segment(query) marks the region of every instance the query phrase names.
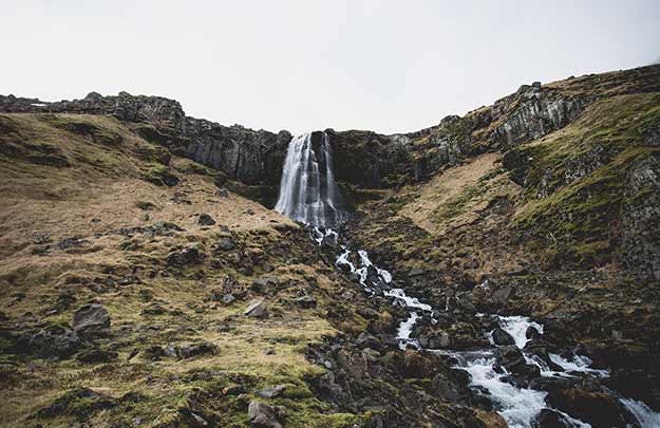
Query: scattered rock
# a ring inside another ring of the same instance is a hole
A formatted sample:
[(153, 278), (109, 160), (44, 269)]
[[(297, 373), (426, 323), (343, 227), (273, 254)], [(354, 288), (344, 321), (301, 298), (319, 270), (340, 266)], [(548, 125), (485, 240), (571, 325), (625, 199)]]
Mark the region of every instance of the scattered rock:
[(217, 346), (210, 342), (201, 342), (199, 343), (187, 344), (176, 347), (176, 353), (179, 358), (185, 359), (190, 358), (201, 355), (208, 354), (217, 354)]
[(249, 317), (262, 318), (267, 317), (267, 305), (263, 299), (255, 299), (250, 302), (249, 307), (245, 310), (244, 314)]
[(228, 305), (235, 301), (236, 299), (233, 294), (229, 293), (225, 293), (221, 298), (221, 302), (227, 305)]
[(220, 238), (217, 243), (217, 247), (219, 250), (226, 251), (230, 251), (237, 247), (236, 246), (235, 242), (233, 241), (229, 238)]
[(203, 213), (199, 215), (198, 224), (205, 226), (209, 226), (217, 224), (216, 223), (216, 222), (209, 214)]
[(73, 327), (77, 332), (86, 334), (93, 333), (102, 333), (107, 331), (110, 327), (110, 316), (107, 310), (102, 305), (94, 303), (86, 305), (78, 309), (73, 316)]
[(77, 247), (82, 246), (83, 244), (87, 242), (88, 241), (83, 240), (78, 237), (69, 237), (61, 240), (57, 243), (57, 247), (61, 250), (66, 250)]
[(276, 277), (263, 277), (254, 279), (251, 286), (251, 290), (257, 293), (268, 293), (276, 291), (276, 287), (280, 284), (280, 279)]
[(295, 303), (302, 308), (306, 309), (310, 309), (316, 307), (317, 303), (317, 300), (313, 297), (308, 295), (304, 295), (295, 299), (294, 300)]
[(180, 266), (201, 264), (205, 256), (202, 252), (200, 252), (197, 246), (193, 245), (173, 252), (168, 255), (166, 259), (168, 265), (173, 266)]
[(257, 393), (260, 396), (264, 398), (274, 398), (278, 396), (286, 389), (285, 385), (280, 384), (273, 387), (271, 387), (265, 388)]
[(283, 428), (280, 419), (285, 415), (285, 408), (281, 406), (271, 406), (255, 400), (250, 402), (248, 409), (248, 418), (249, 422), (252, 426), (266, 428)]

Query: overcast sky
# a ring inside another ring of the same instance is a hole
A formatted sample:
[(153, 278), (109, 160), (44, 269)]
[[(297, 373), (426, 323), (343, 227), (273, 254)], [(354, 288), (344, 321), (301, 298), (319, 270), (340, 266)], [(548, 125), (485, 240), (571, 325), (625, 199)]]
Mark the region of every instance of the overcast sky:
[(0, 0), (0, 93), (36, 97), (49, 101), (84, 97), (90, 90), (113, 95), (124, 89), (133, 94), (160, 95), (180, 100), (187, 114), (230, 125), (234, 123), (271, 130), (288, 129), (295, 133), (316, 129), (369, 129), (381, 132), (411, 131), (436, 124), (447, 114), (461, 114), (515, 91), (520, 85), (538, 80), (545, 82), (588, 73), (636, 67), (657, 61), (660, 56), (660, 0), (541, 1), (339, 0), (188, 1), (72, 0)]

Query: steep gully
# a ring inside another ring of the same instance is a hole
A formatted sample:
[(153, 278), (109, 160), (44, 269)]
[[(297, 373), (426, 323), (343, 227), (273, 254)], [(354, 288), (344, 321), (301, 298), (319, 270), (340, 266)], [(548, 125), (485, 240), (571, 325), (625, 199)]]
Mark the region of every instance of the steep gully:
[[(301, 222), (310, 230), (312, 238), (320, 245), (326, 240), (339, 241), (338, 231), (350, 216), (333, 177), (332, 148), (326, 133), (319, 140), (309, 133), (291, 139), (288, 147), (281, 181), (279, 197), (275, 209), (294, 220)], [(464, 351), (426, 349), (426, 351), (440, 354), (452, 361), (454, 368), (467, 371), (471, 379), (471, 388), (486, 396), (511, 427), (535, 427), (542, 411), (551, 411), (567, 427), (589, 427), (590, 425), (552, 407), (546, 402), (547, 392), (511, 382), (511, 374), (498, 363), (498, 345), (493, 331), (486, 333), (492, 346), (487, 349)], [(336, 260), (336, 266), (354, 275), (366, 293), (392, 299), (392, 304), (408, 309), (408, 317), (400, 322), (397, 333), (397, 339), (402, 350), (409, 348), (422, 350), (422, 346), (413, 336), (415, 325), (422, 316), (428, 316), (434, 324), (438, 310), (414, 297), (408, 296), (404, 290), (395, 286), (391, 272), (372, 264), (366, 249), (353, 250), (341, 244), (341, 251)], [(552, 353), (538, 355), (526, 347), (532, 337), (543, 335), (543, 326), (524, 316), (502, 316), (495, 314), (477, 314), (478, 317), (489, 317), (513, 339), (516, 348), (521, 352), (527, 366), (535, 368), (543, 378), (574, 378), (582, 376), (609, 377), (609, 371), (590, 367), (591, 361), (587, 356), (574, 354), (569, 356)], [(618, 396), (620, 403), (627, 412), (628, 426), (651, 427), (660, 426), (660, 413), (655, 413), (641, 401)], [(440, 310), (449, 311), (449, 305)]]

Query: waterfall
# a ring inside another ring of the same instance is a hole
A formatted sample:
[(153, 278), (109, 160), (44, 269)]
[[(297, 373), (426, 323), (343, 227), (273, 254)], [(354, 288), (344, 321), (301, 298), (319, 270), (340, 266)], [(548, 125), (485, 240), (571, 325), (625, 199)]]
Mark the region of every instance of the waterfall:
[(274, 209), (290, 218), (316, 228), (330, 229), (338, 226), (347, 220), (348, 213), (334, 178), (332, 160), (332, 151), (328, 134), (324, 132), (312, 132), (295, 137), (289, 142), (280, 187), (279, 198)]

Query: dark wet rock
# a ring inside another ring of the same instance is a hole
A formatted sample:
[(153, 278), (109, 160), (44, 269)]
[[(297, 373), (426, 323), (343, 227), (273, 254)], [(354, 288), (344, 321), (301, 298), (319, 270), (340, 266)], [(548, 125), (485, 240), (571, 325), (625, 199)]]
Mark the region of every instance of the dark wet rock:
[(268, 398), (268, 399), (277, 397), (278, 396), (286, 389), (285, 385), (280, 384), (273, 387), (268, 387), (263, 389), (256, 394), (263, 398)]
[(266, 302), (262, 299), (255, 299), (250, 302), (247, 308), (244, 312), (244, 315), (255, 318), (266, 318), (268, 315), (267, 306)]
[(182, 249), (171, 252), (166, 258), (166, 262), (171, 266), (182, 267), (180, 266), (194, 265), (201, 264), (206, 256), (198, 249), (197, 245), (193, 245)]
[(110, 315), (105, 307), (99, 304), (94, 303), (83, 306), (76, 311), (73, 316), (73, 328), (78, 332), (84, 334), (104, 333), (108, 331), (110, 327)]
[(578, 419), (598, 427), (626, 427), (626, 422), (622, 414), (622, 410), (616, 399), (612, 396), (603, 392), (594, 392), (588, 391), (578, 388), (571, 388), (569, 389), (559, 389), (551, 391), (546, 398), (548, 404)]
[(280, 421), (285, 416), (286, 410), (283, 406), (271, 406), (259, 401), (254, 400), (250, 402), (248, 409), (248, 420), (251, 426), (262, 428), (282, 428), (283, 426)]
[(302, 308), (306, 309), (310, 309), (316, 307), (317, 303), (317, 299), (313, 297), (308, 295), (303, 295), (305, 296), (301, 296), (294, 299), (294, 303)]
[(513, 337), (508, 333), (504, 330), (500, 328), (496, 328), (492, 333), (493, 342), (497, 345), (515, 345), (515, 341)]
[(24, 336), (19, 339), (16, 347), (17, 353), (25, 353), (45, 358), (66, 358), (71, 356), (78, 350), (81, 345), (81, 340), (75, 331), (67, 327), (56, 325), (51, 325), (34, 334)]
[(237, 247), (236, 246), (235, 242), (229, 238), (220, 238), (217, 243), (216, 248), (223, 251), (230, 251)]
[(568, 388), (573, 386), (578, 381), (574, 378), (559, 376), (553, 376), (551, 377), (539, 377), (532, 379), (529, 383), (529, 388), (536, 390), (541, 390), (549, 392), (551, 391)]
[(505, 368), (511, 375), (507, 377), (507, 381), (519, 387), (527, 387), (531, 380), (540, 376), (540, 371), (539, 367), (535, 365), (527, 364), (523, 355), (517, 347), (513, 346), (505, 346), (498, 348), (495, 354), (496, 358), (497, 366)]
[(573, 426), (566, 420), (564, 416), (557, 412), (553, 410), (549, 409), (543, 409), (536, 418), (533, 422), (533, 428), (569, 428)]
[(526, 331), (526, 338), (530, 340), (537, 340), (542, 338), (542, 336), (540, 332), (534, 327), (533, 326), (529, 326)]
[(225, 198), (229, 197), (229, 191), (225, 188), (221, 188), (218, 192), (218, 196)]
[(448, 348), (451, 344), (451, 340), (450, 336), (447, 332), (440, 330), (429, 330), (429, 331), (422, 333), (417, 338), (420, 344), (424, 348), (435, 349)]
[(216, 222), (209, 214), (203, 213), (199, 216), (198, 220), (198, 224), (205, 226), (209, 226), (217, 224), (216, 223)]
[(118, 353), (114, 351), (110, 351), (98, 348), (93, 348), (82, 351), (76, 355), (76, 360), (83, 363), (107, 363), (117, 359), (118, 357)]

